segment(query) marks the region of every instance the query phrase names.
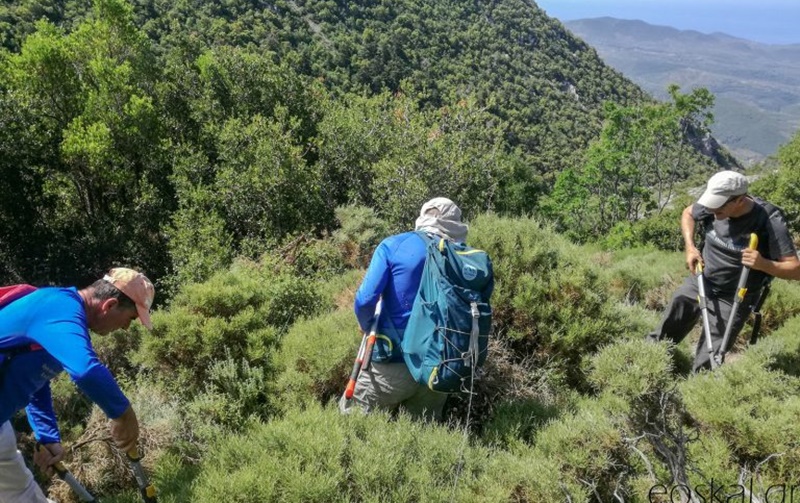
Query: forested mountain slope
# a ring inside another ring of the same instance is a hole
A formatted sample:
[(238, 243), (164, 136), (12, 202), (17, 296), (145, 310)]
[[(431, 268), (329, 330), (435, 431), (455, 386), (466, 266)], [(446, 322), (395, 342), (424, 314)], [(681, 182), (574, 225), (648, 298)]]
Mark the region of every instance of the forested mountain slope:
[(789, 140), (800, 125), (800, 45), (769, 45), (741, 39), (719, 33), (707, 34), (652, 25), (645, 22), (610, 18), (572, 20), (565, 24), (571, 32), (585, 40), (598, 50), (604, 61), (657, 97), (664, 97), (665, 85), (674, 82), (686, 88), (703, 86), (717, 96), (714, 111), (716, 120), (712, 127), (715, 137), (743, 160), (753, 162), (775, 153), (778, 147)]
[[(218, 1), (184, 0), (176, 2), (132, 1), (137, 22), (162, 54), (194, 60), (208, 48), (226, 45), (273, 52), (276, 59), (288, 59), (299, 73), (322, 79), (334, 93), (390, 90), (412, 93), (420, 102), (437, 107), (472, 95), (508, 126), (506, 137), (511, 147), (520, 146), (530, 155), (537, 173), (553, 173), (575, 160), (576, 147), (584, 146), (598, 131), (603, 100), (626, 104), (644, 99), (642, 91), (600, 61), (595, 52), (530, 2), (511, 0), (490, 3), (453, 1), (343, 2), (309, 0), (268, 2), (252, 0)], [(37, 11), (27, 2), (16, 9), (7, 6), (5, 16), (14, 31), (7, 27), (6, 45), (13, 48), (22, 44), (22, 35), (32, 29), (30, 22), (42, 14), (68, 27), (81, 18), (87, 2), (46, 1)]]
[[(549, 193), (559, 172), (583, 164), (585, 150), (600, 133), (608, 102), (622, 108), (651, 104), (644, 92), (600, 61), (596, 52), (531, 3), (515, 0), (492, 2), (259, 1), (233, 0), (163, 2), (152, 0), (30, 0), (6, 3), (0, 10), (2, 37), (0, 99), (2, 191), (0, 249), (2, 277), (30, 281), (84, 281), (113, 261), (144, 267), (156, 278), (200, 279), (238, 255), (256, 257), (295, 233), (331, 230), (334, 207), (352, 203), (369, 204), (396, 226), (405, 225), (419, 203), (432, 195), (447, 193), (469, 212), (492, 210), (512, 214), (536, 212), (541, 196)], [(677, 149), (693, 135), (695, 146), (710, 146), (715, 162), (736, 163), (715, 151), (701, 129), (686, 127), (694, 111), (685, 111), (672, 122), (679, 133), (664, 143)], [(709, 169), (712, 161), (687, 152), (679, 155), (678, 177)]]

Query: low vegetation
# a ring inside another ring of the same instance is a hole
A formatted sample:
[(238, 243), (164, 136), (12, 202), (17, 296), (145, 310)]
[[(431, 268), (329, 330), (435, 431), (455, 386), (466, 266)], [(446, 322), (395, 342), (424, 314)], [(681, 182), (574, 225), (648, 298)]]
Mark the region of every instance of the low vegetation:
[[(113, 355), (143, 421), (147, 463), (164, 502), (269, 501), (614, 501), (646, 501), (653, 486), (706, 487), (712, 479), (732, 486), (753, 480), (755, 489), (797, 480), (799, 455), (795, 416), (800, 411), (796, 332), (800, 286), (776, 280), (776, 294), (766, 306), (766, 336), (754, 347), (741, 346), (717, 373), (688, 374), (692, 341), (673, 347), (642, 340), (684, 270), (681, 254), (647, 249), (612, 252), (574, 244), (532, 219), (508, 219), (487, 213), (471, 221), (470, 242), (489, 251), (496, 265), (495, 334), (490, 356), (473, 401), (471, 422), (467, 426), (465, 397), (451, 397), (444, 424), (428, 424), (382, 414), (339, 414), (336, 405), (359, 341), (351, 306), (353, 292), (360, 278), (359, 268), (333, 275), (310, 257), (326, 262), (332, 255), (300, 251), (322, 248), (318, 241), (304, 241), (290, 254), (240, 262), (206, 282), (182, 287), (169, 307), (157, 312), (152, 336), (136, 330), (125, 345), (101, 341), (104, 354)], [(133, 502), (137, 497), (123, 464), (106, 445), (100, 412), (78, 407), (61, 418), (74, 446), (69, 465), (104, 501)], [(369, 211), (340, 212), (345, 233), (326, 239), (324, 247), (345, 260), (371, 232), (347, 217), (363, 220)], [(72, 386), (55, 386), (58, 403), (72, 403)], [(50, 489), (65, 501), (72, 497), (56, 482)], [(301, 274), (295, 267), (299, 256), (305, 256)]]

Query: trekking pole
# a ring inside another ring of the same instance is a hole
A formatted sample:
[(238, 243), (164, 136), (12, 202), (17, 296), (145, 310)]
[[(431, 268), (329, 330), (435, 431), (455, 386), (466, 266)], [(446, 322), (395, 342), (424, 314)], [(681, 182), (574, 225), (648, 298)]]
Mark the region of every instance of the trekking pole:
[[(747, 292), (746, 285), (750, 269), (748, 266), (744, 266), (740, 278), (733, 304), (725, 330), (722, 342), (716, 356), (719, 366), (724, 362), (724, 358), (727, 351), (726, 349), (732, 330), (733, 323), (738, 310)], [(758, 238), (755, 233), (751, 233), (749, 245), (749, 249), (756, 249), (758, 245)]]
[(379, 300), (376, 307), (375, 317), (368, 333), (364, 332), (357, 356), (352, 369), (345, 391), (345, 399), (348, 400), (352, 399), (358, 376), (362, 370), (367, 368), (371, 359), (371, 354), (375, 339), (377, 330), (377, 322), (381, 309), (381, 300)]
[(137, 447), (134, 447), (126, 453), (126, 454), (133, 472), (138, 486), (144, 502), (147, 503), (157, 503), (156, 492), (154, 485), (150, 483), (146, 474), (140, 462), (142, 458), (139, 453)]
[[(91, 503), (97, 501), (88, 491), (72, 474), (61, 461), (59, 461), (53, 465), (54, 470), (61, 479), (68, 484), (72, 491), (77, 494), (81, 501)], [(36, 448), (41, 451), (46, 448), (41, 444), (37, 443)]]
[(701, 310), (704, 335), (705, 335), (706, 345), (712, 369), (713, 370), (717, 368), (718, 366), (714, 353), (713, 346), (711, 339), (707, 300), (703, 275), (703, 267), (702, 262), (698, 262), (696, 268), (697, 272), (696, 276), (698, 289), (698, 300)]
[(371, 363), (372, 350), (377, 337), (377, 331), (378, 319), (381, 313), (382, 307), (382, 300), (379, 300), (376, 305), (374, 318), (371, 326), (369, 335), (366, 340), (366, 347), (361, 370), (368, 370)]
[(344, 395), (346, 400), (352, 399), (357, 379), (360, 372), (363, 360), (368, 334), (364, 331), (360, 345), (345, 391)]

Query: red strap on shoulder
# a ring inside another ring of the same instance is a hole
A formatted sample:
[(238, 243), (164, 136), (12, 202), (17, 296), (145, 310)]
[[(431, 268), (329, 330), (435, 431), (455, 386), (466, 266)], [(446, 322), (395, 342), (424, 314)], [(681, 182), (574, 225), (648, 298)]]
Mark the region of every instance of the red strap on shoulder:
[(36, 290), (36, 288), (27, 284), (17, 284), (19, 285), (4, 286), (0, 288), (0, 308), (1, 308), (10, 303)]

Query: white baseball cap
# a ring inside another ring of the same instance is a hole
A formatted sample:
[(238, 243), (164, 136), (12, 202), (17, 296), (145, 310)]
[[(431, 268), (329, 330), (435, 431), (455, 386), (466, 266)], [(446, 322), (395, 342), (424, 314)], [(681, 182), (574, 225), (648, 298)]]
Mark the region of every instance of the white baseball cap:
[(748, 190), (748, 182), (746, 177), (738, 172), (730, 171), (721, 171), (712, 176), (709, 180), (705, 191), (698, 200), (697, 203), (709, 209), (714, 210), (720, 208), (732, 197), (746, 194)]

